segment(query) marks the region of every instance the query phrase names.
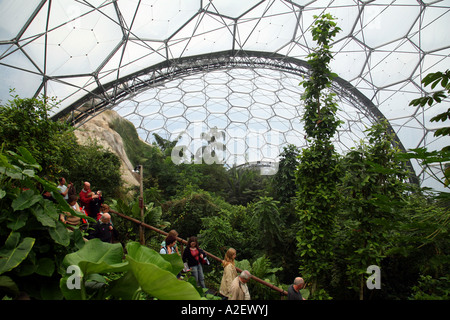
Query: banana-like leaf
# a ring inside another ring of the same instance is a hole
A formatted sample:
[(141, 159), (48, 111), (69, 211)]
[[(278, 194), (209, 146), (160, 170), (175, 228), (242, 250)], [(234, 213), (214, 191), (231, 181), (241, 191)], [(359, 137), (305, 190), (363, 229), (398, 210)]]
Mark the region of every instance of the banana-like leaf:
[(69, 232), (63, 223), (56, 221), (54, 229), (53, 227), (48, 229), (50, 235), (54, 241), (64, 246), (68, 246), (70, 243), (70, 237)]
[(132, 271), (129, 271), (120, 278), (111, 282), (110, 285), (109, 293), (116, 298), (120, 298), (124, 300), (131, 300), (134, 298), (136, 291), (140, 290), (140, 286), (134, 275)]
[(55, 270), (55, 263), (52, 259), (48, 258), (40, 258), (37, 264), (36, 273), (43, 276), (51, 277), (53, 274)]
[(172, 272), (172, 266), (170, 262), (166, 260), (158, 253), (154, 250), (147, 247), (141, 245), (137, 242), (129, 242), (126, 247), (129, 256), (138, 262), (151, 263), (156, 265), (161, 268), (166, 270)]
[(154, 297), (161, 300), (199, 300), (200, 296), (196, 289), (188, 282), (178, 280), (174, 274), (169, 271), (163, 269), (152, 263), (139, 262), (127, 255), (127, 260), (129, 261), (131, 269), (142, 290)]
[(28, 190), (19, 194), (17, 198), (13, 200), (12, 205), (11, 205), (14, 211), (23, 210), (28, 208), (32, 206), (36, 203), (42, 200), (42, 196), (38, 194), (35, 194), (33, 190)]
[(85, 276), (96, 273), (119, 272), (126, 271), (128, 268), (128, 262), (122, 262), (123, 251), (121, 243), (112, 244), (103, 242), (99, 239), (91, 239), (82, 248), (76, 252), (66, 255), (63, 261), (63, 265), (67, 267), (71, 265), (75, 265), (79, 267), (81, 271), (81, 275)]
[(141, 245), (135, 242), (132, 242), (127, 245), (127, 250), (128, 254), (127, 259), (130, 264), (130, 268), (134, 275), (140, 286), (145, 292), (154, 297), (161, 300), (196, 300), (201, 298), (196, 288), (187, 282), (178, 280), (174, 272), (178, 273), (178, 267), (173, 267), (171, 263), (165, 259), (157, 252)]
[(24, 238), (19, 245), (20, 238), (20, 234), (16, 232), (12, 232), (6, 241), (4, 246), (0, 250), (0, 274), (11, 270), (18, 266), (28, 255), (32, 248), (35, 242), (35, 238), (28, 237)]
[(32, 208), (32, 212), (36, 217), (39, 222), (44, 226), (47, 227), (51, 227), (55, 228), (56, 226), (56, 221), (58, 220), (59, 216), (59, 215), (56, 209), (53, 205), (49, 205), (50, 201), (43, 201), (42, 200), (41, 205), (36, 205)]
[(184, 268), (184, 264), (181, 258), (178, 254), (162, 254), (161, 257), (165, 260), (171, 264), (171, 272), (175, 275), (176, 275)]

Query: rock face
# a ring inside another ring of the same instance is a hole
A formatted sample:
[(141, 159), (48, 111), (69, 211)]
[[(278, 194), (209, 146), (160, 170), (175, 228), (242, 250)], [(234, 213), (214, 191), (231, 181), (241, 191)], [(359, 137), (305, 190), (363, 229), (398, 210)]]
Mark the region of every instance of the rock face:
[(96, 140), (98, 144), (117, 155), (121, 161), (121, 166), (122, 178), (126, 187), (139, 186), (139, 182), (135, 173), (131, 172), (134, 168), (129, 159), (126, 153), (122, 137), (117, 132), (111, 128), (112, 121), (122, 118), (115, 111), (107, 110), (98, 115), (81, 126), (74, 132), (80, 144), (88, 144), (89, 139)]

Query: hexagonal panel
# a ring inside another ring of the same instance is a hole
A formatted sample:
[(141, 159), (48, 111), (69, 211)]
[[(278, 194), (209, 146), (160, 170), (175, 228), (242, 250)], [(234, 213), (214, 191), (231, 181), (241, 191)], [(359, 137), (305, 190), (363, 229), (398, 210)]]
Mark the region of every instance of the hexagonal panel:
[[(242, 128), (246, 133), (280, 131), (284, 141), (302, 146), (306, 145), (301, 118), (303, 107), (300, 97), (303, 91), (298, 85), (309, 73), (301, 63), (293, 67), (292, 60), (305, 62), (316, 45), (310, 33), (316, 15), (326, 12), (336, 16), (338, 25), (342, 29), (333, 43), (334, 58), (330, 66), (357, 96), (353, 96), (336, 82), (332, 89), (338, 94), (339, 116), (345, 123), (334, 138), (337, 149), (343, 152), (365, 137), (364, 128), (377, 119), (370, 110), (375, 108), (392, 123), (406, 149), (421, 147), (436, 147), (440, 145), (432, 136), (434, 127), (429, 123), (432, 111), (409, 107), (409, 100), (425, 95), (430, 89), (421, 87), (421, 80), (427, 73), (446, 70), (450, 57), (450, 33), (446, 32), (450, 15), (449, 1), (428, 1), (284, 0), (258, 1), (217, 0), (211, 1), (185, 0), (144, 0), (96, 1), (58, 0), (47, 1), (18, 0), (0, 2), (0, 14), (3, 24), (0, 34), (0, 68), (4, 76), (0, 78), (0, 100), (9, 100), (8, 88), (16, 87), (18, 93), (31, 95), (55, 95), (61, 102), (55, 117), (84, 105), (80, 101), (97, 101), (99, 106), (115, 109), (134, 124), (142, 138), (152, 142), (154, 132), (168, 139), (201, 120), (204, 132), (216, 126), (228, 132)], [(250, 146), (247, 138), (244, 153), (227, 156), (228, 162), (249, 161)], [(264, 136), (261, 148), (273, 144)], [(279, 58), (280, 64), (274, 65), (272, 58)], [(263, 157), (264, 153), (251, 151)], [(361, 101), (370, 101), (362, 106)], [(193, 133), (186, 131), (189, 138)]]

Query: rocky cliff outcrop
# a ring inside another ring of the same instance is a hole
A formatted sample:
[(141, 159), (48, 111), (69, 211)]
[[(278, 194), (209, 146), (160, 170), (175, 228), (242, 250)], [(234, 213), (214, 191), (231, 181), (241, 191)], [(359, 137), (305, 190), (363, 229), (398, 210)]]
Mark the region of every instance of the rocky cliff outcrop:
[(81, 126), (74, 132), (80, 144), (88, 144), (89, 139), (96, 140), (98, 144), (117, 155), (121, 161), (121, 166), (122, 178), (127, 187), (135, 186), (139, 186), (139, 182), (135, 173), (131, 172), (134, 168), (129, 159), (126, 153), (122, 137), (117, 132), (111, 128), (111, 124), (117, 119), (122, 118), (115, 111), (107, 110), (98, 115)]

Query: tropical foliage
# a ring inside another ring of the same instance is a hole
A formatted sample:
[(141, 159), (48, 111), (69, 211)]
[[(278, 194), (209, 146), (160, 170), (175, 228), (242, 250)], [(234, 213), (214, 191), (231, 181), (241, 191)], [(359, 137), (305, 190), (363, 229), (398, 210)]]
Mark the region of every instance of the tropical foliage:
[(76, 149), (77, 145), (75, 137), (68, 125), (62, 122), (49, 121), (49, 114), (56, 104), (55, 100), (49, 99), (29, 98), (23, 99), (16, 96), (12, 96), (13, 99), (4, 105), (0, 105), (0, 140), (4, 145), (5, 150), (10, 150), (14, 151), (18, 146), (25, 147), (42, 167), (42, 171), (40, 174), (53, 178), (58, 177), (66, 164), (72, 162), (72, 151)]
[[(167, 231), (175, 228), (182, 239), (198, 235), (200, 247), (221, 258), (230, 246), (237, 250), (237, 266), (274, 285), (286, 289), (296, 276), (302, 276), (307, 282), (302, 294), (309, 299), (449, 299), (448, 193), (425, 190), (409, 183), (406, 160), (416, 158), (426, 166), (439, 162), (443, 173), (435, 176), (448, 188), (447, 147), (437, 151), (413, 150), (407, 153), (400, 152), (386, 123), (376, 123), (366, 130), (366, 138), (346, 154), (337, 154), (331, 141), (340, 123), (336, 116), (337, 106), (328, 90), (334, 75), (328, 67), (331, 57), (331, 39), (340, 31), (330, 15), (319, 16), (312, 31), (319, 48), (310, 55), (311, 78), (301, 83), (305, 87), (303, 121), (307, 135), (308, 147), (301, 150), (291, 144), (281, 151), (278, 172), (273, 176), (260, 176), (257, 171), (244, 166), (227, 168), (219, 164), (175, 163), (170, 158), (176, 142), (157, 137), (153, 146), (143, 143), (130, 123), (118, 119), (114, 127), (124, 140), (127, 153), (133, 164), (144, 166), (144, 222)], [(84, 241), (84, 229), (69, 230), (58, 220), (61, 213), (73, 211), (57, 192), (55, 179), (62, 175), (79, 185), (88, 176), (95, 188), (107, 190), (106, 202), (117, 211), (141, 220), (139, 201), (121, 188), (117, 158), (93, 141), (87, 146), (78, 146), (72, 129), (47, 117), (53, 103), (50, 99), (24, 99), (15, 98), (0, 108), (2, 146), (0, 156), (0, 297), (11, 300), (25, 296), (35, 299), (214, 299), (213, 295), (198, 288), (188, 272), (183, 282), (176, 278), (183, 266), (179, 255), (159, 255), (162, 236), (147, 230), (144, 245), (138, 244), (140, 227), (113, 214), (112, 220), (119, 233), (118, 243), (110, 244), (94, 240)], [(424, 78), (424, 85), (443, 86), (441, 91), (411, 102), (415, 107), (438, 103), (448, 94), (448, 71)], [(212, 261), (211, 265), (204, 267), (207, 287), (213, 292), (218, 290), (223, 271), (221, 264)], [(252, 280), (249, 285), (253, 299), (280, 299), (279, 294)], [(381, 289), (370, 290), (366, 284), (369, 277), (367, 267), (377, 265), (381, 271)], [(440, 113), (433, 121), (448, 121), (447, 113)], [(45, 198), (47, 191), (53, 193), (54, 202)], [(439, 134), (448, 135), (444, 129)]]
[(330, 43), (333, 37), (340, 31), (330, 14), (326, 14), (321, 17), (317, 17), (312, 32), (313, 38), (318, 44), (317, 49), (309, 55), (308, 63), (311, 68), (311, 74), (308, 80), (302, 82), (305, 92), (302, 98), (305, 110), (302, 120), (310, 145), (301, 151), (299, 164), (296, 172), (297, 184), (297, 210), (299, 214), (299, 229), (297, 233), (298, 247), (303, 260), (302, 273), (313, 282), (313, 295), (316, 290), (322, 289), (328, 281), (328, 274), (332, 267), (331, 263), (334, 253), (334, 232), (339, 199), (336, 182), (339, 176), (338, 165), (338, 157), (331, 140), (336, 132), (340, 122), (336, 116), (337, 106), (333, 98), (334, 94), (326, 90), (331, 86), (334, 75), (330, 70), (328, 66), (332, 58)]
[[(92, 239), (84, 247), (76, 252), (66, 255), (63, 261), (63, 265), (66, 269), (73, 270), (60, 279), (60, 287), (66, 299), (84, 300), (89, 299), (120, 299), (131, 300), (141, 299), (143, 293), (155, 298), (163, 300), (196, 300), (201, 298), (197, 290), (190, 283), (178, 280), (177, 275), (183, 268), (183, 264), (179, 255), (161, 255), (155, 251), (136, 242), (129, 242), (126, 247), (127, 256), (123, 259), (124, 252), (121, 243), (109, 244), (97, 239)], [(111, 279), (107, 276), (117, 274)]]
[(91, 181), (92, 190), (102, 190), (105, 197), (117, 197), (121, 192), (121, 180), (120, 163), (118, 157), (110, 151), (105, 150), (94, 141), (86, 145), (79, 145), (72, 129), (68, 124), (51, 120), (49, 114), (56, 104), (54, 100), (46, 98), (40, 98), (22, 99), (14, 95), (13, 99), (4, 105), (0, 105), (0, 141), (2, 141), (4, 150), (17, 151), (18, 147), (26, 148), (42, 169), (36, 174), (56, 183), (59, 177), (65, 177), (68, 182), (73, 182), (76, 190), (80, 191), (85, 180)]
[[(80, 229), (76, 229), (71, 232), (60, 222), (60, 214), (67, 212), (77, 215), (57, 191), (56, 186), (38, 176), (42, 168), (27, 149), (23, 147), (18, 147), (19, 154), (2, 150), (0, 154), (0, 241), (3, 245), (0, 249), (0, 289), (3, 294), (7, 293), (11, 297), (19, 297), (22, 293), (37, 299), (54, 299), (62, 297), (58, 288), (61, 259), (66, 253), (76, 250), (84, 245), (83, 234)], [(46, 191), (53, 192), (55, 198), (54, 202), (43, 198), (42, 193)]]

